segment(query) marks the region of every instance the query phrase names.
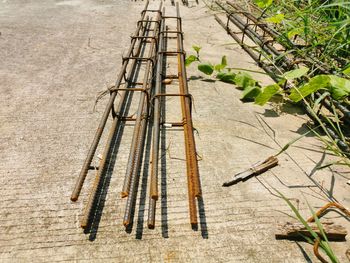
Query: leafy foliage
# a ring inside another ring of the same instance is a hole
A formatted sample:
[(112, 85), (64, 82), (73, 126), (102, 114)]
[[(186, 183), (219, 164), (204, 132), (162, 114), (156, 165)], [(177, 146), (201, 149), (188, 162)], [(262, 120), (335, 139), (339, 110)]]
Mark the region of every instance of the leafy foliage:
[(255, 4), (256, 4), (261, 8), (266, 8), (270, 6), (272, 4), (273, 0), (254, 0)]
[[(220, 81), (236, 85), (236, 88), (243, 90), (241, 98), (243, 100), (255, 100), (255, 104), (263, 106), (276, 94), (285, 94), (288, 98), (294, 102), (298, 102), (301, 100), (318, 91), (323, 90), (327, 91), (330, 96), (337, 100), (342, 100), (350, 96), (350, 80), (334, 75), (317, 75), (309, 79), (300, 86), (292, 88), (288, 96), (281, 86), (287, 81), (294, 81), (302, 78), (307, 79), (307, 74), (310, 69), (304, 66), (300, 66), (299, 68), (286, 72), (281, 76), (283, 80), (279, 83), (267, 86), (262, 89), (260, 84), (249, 74), (245, 72), (240, 72), (236, 73), (232, 72), (227, 67), (227, 60), (226, 56), (222, 56), (220, 64), (214, 65), (208, 62), (202, 63), (199, 58), (200, 47), (194, 46), (192, 48), (196, 51), (197, 55), (191, 55), (186, 58), (186, 66), (188, 66), (194, 62), (199, 62), (197, 69), (208, 76), (213, 76)], [(326, 96), (325, 94), (322, 98)]]
[(193, 55), (191, 55), (187, 57), (185, 61), (185, 66), (189, 66), (191, 64), (196, 61), (198, 61), (198, 60), (197, 56)]
[(202, 63), (198, 65), (198, 70), (199, 70), (205, 74), (207, 75), (211, 75), (214, 71), (214, 66), (208, 63)]
[(292, 101), (297, 102), (308, 96), (313, 93), (322, 89), (327, 89), (333, 98), (337, 100), (341, 100), (350, 95), (350, 80), (333, 75), (317, 75), (310, 79), (308, 83), (299, 88), (293, 88), (289, 97)]
[(255, 87), (257, 83), (257, 81), (252, 78), (252, 76), (247, 73), (243, 72), (238, 72), (240, 73), (236, 74), (235, 79), (234, 78), (235, 83), (239, 89), (243, 89), (244, 90), (248, 87)]
[(309, 70), (309, 68), (302, 66), (298, 68), (287, 72), (282, 75), (284, 79), (289, 80), (291, 80), (299, 78), (305, 75)]
[(261, 88), (260, 88), (256, 86), (246, 86), (243, 91), (242, 94), (241, 99), (244, 100), (255, 99), (261, 92)]
[(275, 15), (267, 18), (265, 20), (268, 22), (276, 24), (279, 24), (284, 20), (285, 16), (285, 15), (280, 13), (280, 14)]
[(263, 106), (265, 104), (276, 94), (280, 91), (281, 88), (280, 87), (278, 84), (273, 84), (265, 87), (261, 93), (255, 98), (255, 104)]
[(235, 80), (236, 74), (232, 72), (219, 72), (216, 76), (219, 80), (227, 83), (235, 84)]
[(313, 245), (317, 241), (315, 240), (319, 240), (319, 245), (326, 254), (331, 261), (333, 263), (339, 263), (338, 259), (334, 253), (330, 245), (326, 235), (323, 227), (319, 219), (309, 204), (310, 203), (307, 203), (312, 214), (315, 220), (315, 222), (320, 233), (321, 233), (321, 237), (313, 230), (309, 224), (303, 217), (300, 213), (298, 209), (293, 205), (289, 199), (280, 192), (278, 190), (274, 189), (280, 196), (288, 205), (292, 210), (298, 221), (303, 224), (303, 225), (313, 238), (306, 237), (308, 236), (302, 235), (302, 236), (307, 242)]

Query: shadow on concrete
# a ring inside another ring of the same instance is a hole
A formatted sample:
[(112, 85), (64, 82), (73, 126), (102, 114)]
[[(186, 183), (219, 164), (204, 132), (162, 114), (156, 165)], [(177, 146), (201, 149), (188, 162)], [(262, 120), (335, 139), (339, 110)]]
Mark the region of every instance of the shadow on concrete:
[[(98, 186), (96, 199), (94, 201), (93, 209), (95, 213), (89, 220), (87, 228), (84, 231), (84, 233), (89, 234), (89, 240), (92, 241), (96, 240), (97, 233), (103, 210), (110, 182), (113, 172), (117, 157), (118, 152), (122, 137), (125, 125), (124, 121), (119, 123), (121, 124), (116, 127), (118, 127), (112, 139), (110, 150), (106, 157), (107, 159), (105, 169), (104, 171), (101, 171), (101, 180)], [(133, 93), (129, 93), (125, 101), (125, 112), (128, 112), (131, 104)]]
[(142, 173), (141, 186), (140, 197), (138, 213), (137, 221), (136, 234), (136, 239), (142, 239), (144, 222), (145, 210), (146, 212), (147, 185), (149, 173), (150, 153), (151, 153), (152, 131), (152, 124), (151, 120), (148, 124), (145, 147), (144, 151), (143, 169)]
[(204, 239), (208, 239), (209, 237), (207, 225), (206, 218), (205, 208), (204, 203), (203, 197), (199, 197), (198, 199), (197, 197), (198, 205), (199, 216), (200, 222), (200, 226), (201, 234)]
[(296, 241), (295, 242), (301, 252), (307, 263), (311, 263), (313, 262), (306, 252), (304, 248)]
[[(333, 179), (329, 190), (327, 189), (315, 179), (311, 176), (315, 173), (314, 168), (313, 170), (314, 172), (310, 174), (299, 164), (297, 160), (296, 160), (286, 151), (283, 153), (289, 157), (289, 158), (300, 170), (310, 181), (311, 185), (290, 185), (282, 181), (282, 179), (275, 175), (275, 178), (283, 185), (288, 188), (318, 188), (320, 192), (324, 194), (324, 195), (329, 201), (333, 202), (337, 202), (333, 195), (333, 190), (335, 181)], [(259, 115), (255, 115), (260, 124), (262, 128), (265, 132), (270, 138), (273, 141), (282, 149), (283, 147), (277, 140), (275, 134), (275, 132), (263, 118), (263, 117)], [(324, 157), (322, 154), (321, 159), (321, 160), (316, 163), (315, 161), (316, 167), (319, 163), (323, 163)], [(275, 174), (272, 172), (271, 170), (272, 174)], [(270, 132), (267, 131), (270, 130)]]
[[(167, 213), (168, 215), (167, 196), (167, 174), (166, 167), (167, 163), (166, 156), (167, 152), (166, 137), (166, 130), (162, 128), (161, 133), (161, 222), (162, 236), (163, 238), (167, 238), (169, 237), (168, 228), (168, 218)], [(164, 108), (164, 112), (161, 114), (165, 113), (165, 106)]]
[[(116, 162), (117, 156), (125, 126), (127, 125), (124, 121), (120, 121), (120, 125), (117, 126), (117, 130), (113, 136), (110, 150), (107, 154), (106, 159), (107, 159), (104, 171), (101, 171), (101, 180), (98, 186), (96, 196), (93, 207), (94, 214), (89, 219), (88, 225), (84, 232), (89, 235), (89, 240), (93, 242), (96, 238), (110, 182)], [(135, 198), (131, 204), (131, 209), (130, 224), (124, 229), (127, 233), (131, 234), (134, 226), (134, 219), (136, 211), (136, 202), (138, 195), (139, 188), (140, 186), (139, 206), (137, 212), (136, 230), (135, 239), (142, 239), (144, 228), (147, 194), (147, 187), (149, 172), (149, 166), (151, 154), (153, 124), (151, 119), (147, 125), (147, 130), (145, 136), (145, 143), (142, 147), (141, 152), (141, 164), (143, 164), (143, 168), (136, 177), (136, 191)], [(160, 129), (160, 145), (161, 167), (160, 171), (161, 191), (161, 220), (162, 238), (169, 238), (168, 223), (167, 176), (167, 163), (166, 156), (167, 152), (166, 137), (167, 129)], [(202, 197), (197, 199), (200, 223), (200, 230), (203, 238), (208, 238), (208, 233), (206, 219), (204, 202)], [(129, 110), (132, 102), (133, 92), (128, 92), (120, 116), (128, 116)], [(165, 97), (161, 97), (160, 101), (161, 107), (161, 123), (165, 122), (166, 108)], [(131, 74), (132, 78), (131, 82), (137, 82), (138, 77), (141, 67), (139, 63)], [(165, 84), (161, 88), (161, 93), (166, 93)], [(166, 72), (166, 58), (165, 60), (163, 72)], [(196, 226), (193, 230), (198, 230), (198, 226)], [(141, 57), (144, 53), (144, 49), (141, 53)]]
[[(281, 104), (280, 109), (279, 107), (280, 112), (287, 113), (293, 115), (305, 115), (305, 113), (302, 108), (290, 102), (285, 102)], [(280, 117), (281, 114), (280, 114), (276, 111), (272, 109), (265, 109), (265, 111), (262, 115), (269, 118)], [(278, 102), (276, 103), (280, 103), (282, 102)]]

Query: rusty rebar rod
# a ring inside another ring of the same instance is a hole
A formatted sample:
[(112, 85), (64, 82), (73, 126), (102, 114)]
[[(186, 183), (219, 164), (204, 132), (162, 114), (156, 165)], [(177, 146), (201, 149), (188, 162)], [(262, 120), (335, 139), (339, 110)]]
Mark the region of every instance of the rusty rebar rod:
[[(78, 198), (85, 180), (87, 174), (90, 166), (103, 132), (109, 115), (113, 107), (115, 99), (117, 95), (117, 92), (112, 92), (104, 112), (101, 119), (93, 140), (82, 168), (78, 178), (71, 196), (71, 201), (76, 201)], [(118, 88), (121, 84), (126, 72), (128, 64), (128, 61), (123, 61), (122, 69), (119, 74), (116, 82), (114, 86)], [(131, 56), (133, 52), (137, 39), (132, 39), (130, 47), (127, 53), (127, 56)], [(134, 35), (138, 36), (141, 31), (143, 25), (144, 24), (140, 23), (137, 28)], [(149, 4), (149, 0), (147, 0), (145, 5), (144, 10), (146, 10)], [(145, 16), (145, 12), (142, 12), (141, 19), (144, 20)], [(121, 100), (123, 100), (125, 95), (125, 91), (120, 95), (122, 96)], [(118, 106), (117, 112), (121, 110)]]
[[(185, 145), (187, 173), (188, 187), (189, 202), (190, 216), (190, 221), (192, 225), (198, 225), (197, 216), (197, 209), (195, 199), (195, 197), (201, 197), (201, 192), (198, 165), (196, 149), (193, 131), (193, 126), (191, 112), (190, 100), (188, 96), (182, 96), (180, 97), (184, 129)], [(179, 82), (179, 88), (180, 94), (188, 94), (187, 78), (185, 64), (185, 56), (183, 46), (183, 39), (182, 26), (179, 7), (178, 2), (176, 6), (177, 18), (177, 51)]]
[[(225, 2), (236, 10), (232, 12), (223, 6), (220, 2), (216, 1), (217, 4), (226, 12), (229, 19), (245, 34), (245, 33), (257, 44), (258, 44), (267, 55), (283, 59), (284, 63), (279, 66), (285, 71), (288, 71), (297, 67), (295, 61), (299, 60), (309, 67), (317, 67), (317, 72), (315, 73), (328, 74), (332, 73), (331, 67), (312, 56), (306, 57), (298, 52), (298, 47), (294, 43), (290, 42), (286, 43), (286, 41), (276, 41), (282, 37), (282, 35), (278, 35), (266, 24), (261, 24), (258, 19), (254, 17), (251, 13), (245, 11), (237, 5), (229, 1)], [(252, 21), (255, 26), (260, 28), (263, 32), (263, 34), (274, 35), (273, 40), (282, 46), (287, 50), (293, 49), (294, 51), (290, 54), (295, 58), (292, 60), (288, 59), (286, 55), (275, 49), (271, 43), (265, 43), (263, 37), (249, 27), (248, 22), (246, 24), (239, 18), (238, 14), (243, 14), (248, 20)], [(348, 108), (332, 98), (326, 98), (321, 102), (331, 113), (333, 110), (331, 104), (334, 104), (336, 108), (343, 116), (344, 121), (348, 124), (350, 124), (350, 112)], [(315, 94), (317, 98), (322, 94), (316, 92)], [(273, 74), (278, 76), (279, 72)], [(259, 56), (260, 63), (263, 64), (262, 62)], [(234, 15), (235, 12), (238, 15)]]
[[(128, 163), (127, 173), (126, 173), (123, 190), (123, 194), (128, 196), (125, 210), (123, 223), (125, 227), (131, 224), (131, 217), (133, 205), (135, 201), (137, 193), (137, 186), (141, 161), (142, 152), (144, 143), (145, 135), (149, 112), (147, 97), (144, 93), (141, 93), (139, 103), (137, 116), (134, 129), (133, 138), (133, 142), (135, 143), (135, 147), (132, 146), (130, 153), (132, 161)], [(155, 65), (149, 60), (146, 65), (143, 83), (143, 88), (147, 90), (151, 93), (153, 78), (153, 69)], [(157, 59), (155, 55), (157, 51), (157, 39), (153, 38), (150, 42), (151, 44), (149, 50), (148, 57)], [(160, 11), (162, 6), (161, 2), (158, 11), (156, 19), (159, 22), (155, 24), (153, 31), (153, 36), (157, 37), (160, 29), (159, 27), (162, 15)]]
[[(105, 167), (107, 163), (108, 155), (112, 146), (113, 139), (123, 120), (125, 112), (125, 106), (127, 98), (126, 92), (124, 92), (122, 97), (118, 105), (118, 114), (113, 120), (107, 140), (105, 148), (101, 159), (99, 164), (99, 168), (96, 172), (96, 174), (94, 182), (90, 192), (88, 201), (85, 208), (84, 215), (81, 221), (81, 227), (86, 228), (89, 222), (92, 217), (94, 203), (96, 200), (97, 195), (99, 186), (101, 183), (102, 176), (105, 171)], [(134, 75), (136, 67), (138, 66), (138, 62), (135, 60), (131, 62), (131, 69), (128, 73), (125, 85), (127, 88), (122, 90), (127, 90), (132, 84), (133, 75)], [(133, 53), (137, 56), (139, 55), (143, 47), (143, 41), (140, 41), (137, 45)], [(143, 27), (142, 34), (143, 35), (145, 34), (149, 26), (150, 25), (146, 22), (145, 26)], [(132, 88), (129, 89), (132, 90)]]
[[(141, 119), (142, 115), (144, 102), (147, 98), (143, 92), (140, 97), (136, 121), (131, 144), (130, 150), (125, 177), (121, 195), (123, 198), (128, 196), (130, 191), (132, 176), (134, 168), (135, 162), (135, 154), (140, 147), (138, 146), (139, 142), (138, 141), (140, 130)], [(159, 31), (161, 13), (162, 1), (157, 10), (157, 17), (155, 21), (155, 25), (154, 30)], [(148, 60), (147, 62), (145, 78), (142, 88), (146, 90), (147, 86), (146, 80), (146, 76), (151, 68), (151, 65), (154, 66), (154, 60)], [(153, 32), (153, 38), (150, 40), (152, 44), (152, 52), (154, 48), (153, 45), (157, 46), (157, 41), (154, 39), (159, 36)], [(154, 58), (154, 54), (150, 52), (148, 58)], [(150, 11), (155, 11), (154, 9)]]
[[(152, 146), (151, 169), (151, 173), (150, 192), (151, 198), (157, 200), (158, 198), (158, 165), (159, 147), (160, 125), (160, 97), (155, 97), (153, 105), (153, 129)], [(159, 94), (161, 90), (162, 83), (163, 77), (163, 42), (164, 36), (163, 38), (163, 33), (159, 33), (159, 48), (157, 62), (156, 75), (155, 94)], [(162, 19), (160, 28), (161, 32), (164, 31), (164, 20)]]
[[(284, 59), (283, 64), (279, 66), (274, 63), (269, 65), (265, 62), (261, 60), (261, 56), (254, 53), (249, 46), (244, 43), (243, 39), (240, 39), (219, 17), (215, 14), (215, 18), (222, 27), (226, 29), (227, 33), (231, 35), (240, 45), (258, 64), (261, 67), (269, 74), (271, 78), (277, 82), (280, 81), (279, 75), (283, 72), (296, 68), (297, 66), (288, 59)], [(250, 39), (258, 45), (264, 41), (261, 36), (257, 35), (257, 33), (253, 34), (254, 31), (245, 24), (240, 20), (240, 23), (237, 19), (233, 19), (234, 15), (227, 9), (219, 3), (217, 3), (220, 7), (227, 12), (227, 16), (228, 20), (232, 22), (241, 30), (242, 30), (243, 34), (247, 34)], [(341, 139), (334, 130), (335, 125), (328, 124), (329, 121), (322, 121), (326, 126), (327, 131), (332, 138), (337, 141), (337, 144), (346, 156), (350, 157), (350, 149), (346, 142)], [(339, 103), (334, 103), (334, 100), (325, 98), (322, 103), (330, 112), (334, 112), (331, 105), (332, 102), (336, 107), (344, 116), (344, 120), (350, 123), (350, 120), (346, 119), (350, 116), (350, 112), (344, 107), (339, 107)], [(271, 49), (261, 49), (266, 53), (265, 57), (278, 55), (278, 57), (284, 57), (284, 55), (278, 51), (272, 52)], [(302, 104), (305, 109), (307, 114), (317, 123), (319, 123), (317, 119), (314, 115), (302, 101)], [(320, 72), (327, 73), (323, 66), (317, 65), (316, 66)], [(315, 93), (316, 99), (321, 95), (317, 92)], [(265, 46), (270, 46), (270, 44), (266, 42)], [(324, 119), (320, 114), (319, 118)]]
[[(148, 227), (151, 229), (155, 227), (155, 222), (156, 202), (158, 199), (158, 170), (159, 150), (160, 128), (160, 96), (155, 97), (153, 105), (153, 126), (152, 143), (151, 162), (150, 195), (149, 202), (148, 223)], [(165, 24), (164, 19), (161, 19), (159, 36), (158, 43), (158, 53), (156, 73), (156, 80), (154, 94), (160, 94), (161, 90), (162, 83), (163, 77), (163, 67), (164, 29), (165, 29), (164, 24)], [(165, 12), (165, 7), (163, 10), (163, 15)]]

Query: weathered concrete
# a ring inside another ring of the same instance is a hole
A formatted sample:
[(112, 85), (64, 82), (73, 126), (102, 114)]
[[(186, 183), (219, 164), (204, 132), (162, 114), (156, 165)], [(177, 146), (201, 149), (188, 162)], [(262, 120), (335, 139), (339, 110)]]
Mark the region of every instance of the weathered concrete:
[[(199, 163), (203, 190), (203, 205), (201, 209), (201, 228), (193, 232), (189, 225), (182, 131), (168, 131), (163, 139), (163, 149), (168, 148), (161, 161), (166, 169), (166, 184), (162, 181), (163, 196), (158, 203), (156, 230), (148, 230), (146, 226), (147, 201), (137, 205), (133, 232), (126, 233), (122, 224), (125, 201), (119, 198), (128, 154), (132, 128), (126, 125), (122, 144), (119, 148), (97, 234), (91, 242), (79, 227), (79, 221), (94, 173), (90, 173), (78, 203), (70, 203), (69, 197), (98, 123), (106, 98), (99, 102), (96, 113), (92, 111), (95, 95), (113, 83), (121, 64), (121, 57), (127, 47), (144, 2), (114, 1), (17, 1), (0, 2), (0, 87), (1, 95), (0, 156), (2, 161), (0, 165), (1, 185), (0, 262), (91, 261), (140, 262), (306, 262), (303, 250), (315, 261), (309, 244), (274, 240), (274, 230), (277, 222), (289, 219), (284, 213), (292, 214), (285, 202), (272, 193), (274, 187), (292, 199), (305, 217), (309, 216), (306, 200), (315, 207), (323, 205), (330, 196), (347, 206), (350, 204), (346, 174), (335, 170), (314, 171), (315, 164), (323, 160), (323, 153), (318, 140), (311, 136), (303, 139), (281, 156), (279, 166), (259, 177), (229, 188), (222, 188), (221, 184), (236, 172), (278, 151), (280, 147), (306, 130), (302, 126), (308, 118), (292, 107), (288, 109), (291, 113), (277, 117), (271, 109), (242, 103), (239, 99), (240, 93), (231, 85), (192, 78), (189, 84), (195, 101), (194, 124), (199, 133), (196, 137), (198, 152), (202, 159)], [(201, 54), (203, 60), (219, 61), (222, 54), (227, 55), (231, 66), (259, 70), (250, 59), (221, 28), (204, 5), (181, 9), (185, 36), (185, 46), (189, 54), (192, 43), (203, 46)], [(331, 243), (342, 263), (346, 261), (345, 252), (350, 242)], [(147, 194), (147, 173), (145, 168), (141, 174), (139, 197)], [(188, 77), (200, 75), (194, 65), (188, 68)], [(331, 218), (344, 224), (350, 230), (348, 221), (329, 213)], [(176, 102), (169, 100), (169, 120), (178, 112), (170, 107)], [(264, 75), (255, 74), (264, 84), (271, 82)], [(167, 2), (169, 12), (175, 11)]]

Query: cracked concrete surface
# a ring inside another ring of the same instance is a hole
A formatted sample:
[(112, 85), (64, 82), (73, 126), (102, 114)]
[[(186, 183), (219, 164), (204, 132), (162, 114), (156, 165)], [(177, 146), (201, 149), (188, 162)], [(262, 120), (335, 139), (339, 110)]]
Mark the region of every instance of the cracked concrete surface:
[[(316, 164), (331, 159), (324, 155), (318, 140), (312, 136), (305, 137), (280, 157), (280, 165), (267, 173), (229, 188), (221, 188), (222, 182), (231, 178), (233, 174), (275, 153), (285, 144), (305, 131), (306, 116), (291, 106), (286, 109), (293, 114), (276, 115), (272, 108), (244, 104), (239, 100), (240, 92), (231, 85), (194, 78), (200, 75), (194, 65), (188, 68), (189, 85), (195, 104), (193, 115), (198, 153), (202, 159), (199, 163), (204, 202), (201, 206), (201, 223), (198, 231), (193, 231), (189, 225), (182, 131), (168, 130), (162, 137), (163, 149), (168, 148), (161, 161), (167, 176), (161, 179), (162, 197), (158, 203), (156, 229), (151, 231), (146, 227), (147, 207), (147, 155), (141, 175), (133, 232), (127, 234), (122, 224), (125, 202), (120, 196), (131, 137), (132, 126), (126, 125), (111, 174), (108, 190), (97, 233), (92, 239), (79, 228), (79, 221), (95, 173), (89, 173), (78, 203), (70, 203), (69, 197), (101, 115), (107, 98), (99, 102), (95, 112), (93, 107), (96, 94), (114, 83), (121, 64), (121, 57), (126, 51), (144, 2), (101, 0), (43, 1), (0, 1), (0, 89), (1, 93), (0, 120), (0, 178), (1, 182), (0, 209), (0, 262), (54, 262), (58, 261), (81, 262), (299, 262), (315, 261), (311, 246), (303, 242), (279, 241), (274, 239), (275, 224), (291, 219), (283, 213), (291, 214), (289, 206), (274, 194), (274, 187), (288, 196), (306, 218), (310, 215), (306, 200), (316, 209), (333, 197), (349, 208), (350, 200), (348, 194), (349, 187), (346, 183), (349, 173), (338, 168), (315, 171)], [(233, 67), (259, 69), (214, 20), (211, 12), (204, 5), (191, 3), (190, 8), (181, 6), (186, 49), (189, 54), (194, 43), (202, 46), (201, 59), (216, 62), (225, 54)], [(345, 250), (350, 246), (347, 242), (331, 243), (341, 262), (346, 262)], [(337, 214), (331, 213), (325, 216), (343, 224), (349, 230), (349, 222)], [(256, 73), (255, 77), (266, 84), (272, 81), (264, 75)], [(167, 12), (174, 13), (174, 8), (166, 0)], [(159, 3), (155, 1), (150, 3), (154, 8)], [(174, 116), (177, 111), (168, 109)]]

